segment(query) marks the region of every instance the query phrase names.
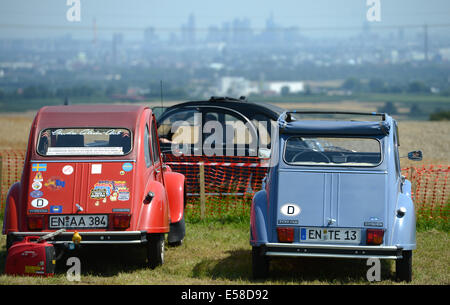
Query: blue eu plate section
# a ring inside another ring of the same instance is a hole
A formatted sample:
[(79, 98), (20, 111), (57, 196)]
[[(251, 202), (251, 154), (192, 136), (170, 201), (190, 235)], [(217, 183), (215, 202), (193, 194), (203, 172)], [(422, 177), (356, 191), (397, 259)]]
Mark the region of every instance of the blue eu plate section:
[(305, 240), (307, 239), (306, 235), (307, 236), (306, 228), (301, 228), (300, 234), (300, 238), (301, 240)]
[(61, 205), (53, 205), (55, 206), (50, 206), (50, 213), (62, 213), (62, 209), (63, 210)]

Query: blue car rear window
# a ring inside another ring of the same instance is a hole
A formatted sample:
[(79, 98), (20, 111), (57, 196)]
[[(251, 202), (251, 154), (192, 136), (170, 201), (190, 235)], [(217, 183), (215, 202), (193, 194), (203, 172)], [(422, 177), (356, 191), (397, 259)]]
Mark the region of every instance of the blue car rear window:
[(382, 158), (380, 142), (374, 138), (335, 137), (309, 137), (293, 136), (287, 140), (284, 152), (284, 158), (285, 162), (292, 165), (349, 166), (375, 166), (379, 164)]

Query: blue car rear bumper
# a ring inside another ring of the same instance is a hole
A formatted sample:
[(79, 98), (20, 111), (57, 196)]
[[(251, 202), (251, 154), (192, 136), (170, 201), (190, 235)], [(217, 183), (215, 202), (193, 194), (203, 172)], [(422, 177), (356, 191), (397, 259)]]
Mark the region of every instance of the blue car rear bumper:
[(365, 259), (369, 258), (390, 259), (402, 259), (402, 248), (394, 246), (365, 246), (343, 245), (315, 244), (297, 243), (298, 244), (276, 243), (268, 243), (264, 245), (263, 244), (265, 256), (295, 257), (319, 257), (342, 258), (354, 258)]

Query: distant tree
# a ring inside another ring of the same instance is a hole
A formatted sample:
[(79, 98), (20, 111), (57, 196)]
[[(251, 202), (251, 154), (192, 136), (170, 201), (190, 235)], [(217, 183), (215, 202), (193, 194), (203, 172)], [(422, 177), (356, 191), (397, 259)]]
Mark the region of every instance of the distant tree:
[(437, 111), (431, 114), (429, 120), (432, 121), (446, 121), (450, 120), (450, 110), (445, 111), (443, 110), (439, 110), (441, 111)]
[(386, 88), (386, 91), (390, 93), (402, 93), (404, 91), (404, 87), (400, 86), (401, 85), (397, 85), (393, 84), (395, 85), (391, 85)]
[(430, 88), (423, 82), (419, 81), (412, 81), (414, 82), (410, 82), (408, 86), (408, 92), (413, 93), (426, 93), (430, 92)]
[(79, 85), (81, 86), (76, 86), (72, 88), (72, 96), (87, 97), (91, 96), (93, 95), (95, 90), (91, 87), (84, 85)]
[(342, 85), (342, 88), (348, 90), (354, 91), (358, 91), (360, 90), (362, 86), (360, 81), (358, 78), (352, 77), (351, 78), (347, 78)]
[(392, 115), (394, 115), (398, 113), (397, 107), (391, 102), (386, 102), (384, 105), (384, 106), (378, 108), (377, 111), (381, 113), (386, 113)]
[(38, 85), (36, 86), (29, 86), (24, 88), (23, 91), (23, 97), (28, 98), (45, 98), (53, 96), (52, 92), (45, 86), (43, 85)]
[(0, 90), (0, 100), (1, 100), (6, 96), (5, 92), (1, 89)]
[(378, 92), (376, 93), (384, 92), (386, 88), (385, 88), (386, 86), (384, 81), (380, 79), (371, 79), (368, 84), (369, 88), (370, 91), (373, 92)]
[(106, 96), (110, 96), (116, 94), (125, 94), (127, 90), (127, 84), (125, 83), (119, 82), (115, 82), (113, 83), (108, 85), (105, 90), (105, 94)]
[(63, 98), (63, 97), (70, 96), (71, 94), (70, 89), (66, 88), (58, 88), (57, 90), (56, 88), (55, 96)]
[(422, 115), (422, 112), (420, 108), (417, 104), (413, 104), (410, 109), (409, 115), (412, 116), (418, 116)]
[(450, 96), (450, 88), (446, 88), (442, 90), (441, 89), (440, 95), (443, 96), (448, 96), (446, 97)]
[(30, 86), (23, 89), (23, 96), (26, 98), (33, 98), (37, 97), (37, 90), (35, 86)]

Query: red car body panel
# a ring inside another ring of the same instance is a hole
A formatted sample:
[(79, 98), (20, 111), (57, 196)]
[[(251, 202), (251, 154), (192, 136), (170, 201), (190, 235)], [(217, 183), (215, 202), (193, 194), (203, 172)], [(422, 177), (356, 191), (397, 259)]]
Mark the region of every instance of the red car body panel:
[[(25, 236), (33, 234), (54, 231), (60, 220), (50, 216), (57, 215), (108, 215), (107, 227), (82, 229), (66, 227), (68, 232), (78, 231), (83, 237), (83, 232), (108, 232), (123, 231), (147, 233), (169, 233), (170, 224), (178, 221), (182, 218), (184, 209), (184, 176), (174, 172), (163, 164), (158, 139), (153, 140), (151, 131), (149, 135), (150, 144), (144, 141), (144, 131), (156, 127), (154, 116), (149, 108), (144, 106), (112, 105), (93, 105), (85, 106), (55, 106), (43, 107), (37, 114), (31, 127), (29, 141), (21, 181), (12, 186), (7, 197), (3, 234), (15, 233)], [(131, 131), (131, 150), (128, 154), (117, 156), (45, 156), (38, 153), (37, 146), (41, 132), (49, 128), (121, 128)], [(128, 228), (113, 228), (114, 215), (130, 215)], [(28, 217), (43, 216), (44, 226), (39, 230), (30, 230), (28, 222)], [(145, 149), (150, 149), (151, 164), (145, 161)], [(149, 192), (155, 194), (150, 203), (143, 202)]]

